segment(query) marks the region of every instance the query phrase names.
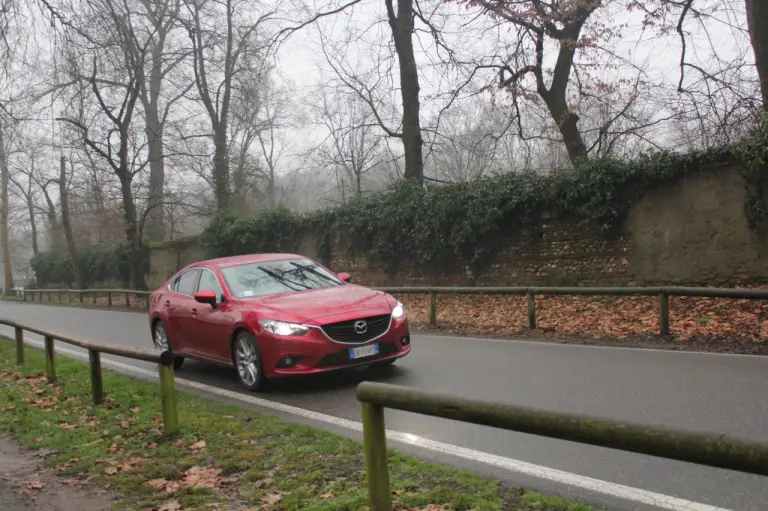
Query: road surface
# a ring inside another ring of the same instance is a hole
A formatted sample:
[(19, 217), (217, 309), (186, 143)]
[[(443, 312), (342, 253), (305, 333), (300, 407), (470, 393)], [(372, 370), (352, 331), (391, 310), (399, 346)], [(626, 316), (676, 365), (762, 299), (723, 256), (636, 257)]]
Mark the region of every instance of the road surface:
[[(768, 442), (768, 357), (733, 356), (461, 338), (414, 334), (412, 353), (390, 369), (378, 371), (351, 371), (275, 384), (257, 397), (353, 421), (360, 421), (359, 406), (354, 395), (355, 384), (366, 379), (449, 393), (468, 398), (490, 399), (526, 406), (738, 436)], [(666, 509), (756, 511), (768, 510), (768, 478), (748, 475), (489, 428), (388, 410), (386, 428), (440, 442), (690, 501), (702, 505), (667, 504)], [(148, 348), (151, 344), (146, 314), (0, 302), (0, 317), (70, 334), (120, 345)], [(241, 393), (234, 371), (188, 360), (176, 376)], [(504, 479), (531, 485), (530, 479), (509, 474)], [(624, 509), (649, 509), (639, 503), (621, 502)], [(151, 368), (148, 364), (120, 359), (124, 363)], [(602, 504), (618, 505), (606, 497)], [(578, 488), (566, 494), (581, 496)], [(547, 490), (547, 484), (533, 485)]]

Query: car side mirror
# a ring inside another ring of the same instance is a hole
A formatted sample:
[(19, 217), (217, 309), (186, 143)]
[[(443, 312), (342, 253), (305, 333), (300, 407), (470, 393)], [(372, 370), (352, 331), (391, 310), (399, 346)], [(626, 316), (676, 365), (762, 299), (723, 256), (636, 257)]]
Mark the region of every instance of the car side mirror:
[(338, 275), (339, 279), (343, 281), (343, 282), (347, 282), (347, 283), (351, 281), (351, 275), (348, 273), (339, 273)]
[(217, 297), (215, 292), (211, 290), (197, 292), (194, 296), (194, 298), (197, 302), (210, 305), (213, 309), (217, 308)]

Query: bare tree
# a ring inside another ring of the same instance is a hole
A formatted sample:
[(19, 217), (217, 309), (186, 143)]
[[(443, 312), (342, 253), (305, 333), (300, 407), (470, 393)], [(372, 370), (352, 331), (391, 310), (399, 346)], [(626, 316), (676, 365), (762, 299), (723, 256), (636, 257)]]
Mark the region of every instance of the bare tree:
[(10, 222), (9, 197), (9, 188), (10, 170), (8, 161), (7, 142), (7, 135), (8, 125), (6, 121), (0, 117), (0, 226), (0, 243), (2, 246), (2, 254), (4, 265), (4, 294), (8, 295), (12, 294), (14, 285), (13, 280), (12, 263), (10, 249), (9, 222)]
[(326, 139), (315, 151), (316, 160), (323, 167), (342, 173), (340, 186), (344, 198), (346, 186), (351, 186), (354, 196), (360, 196), (363, 191), (362, 181), (364, 176), (383, 160), (383, 140), (380, 134), (373, 113), (359, 97), (337, 92), (333, 95), (323, 95), (321, 104), (315, 107), (318, 122), (329, 133)]
[[(274, 10), (255, 15), (255, 20), (249, 19), (238, 23), (237, 13), (250, 13), (254, 4), (229, 0), (214, 3), (207, 0), (189, 0), (184, 3), (189, 14), (186, 25), (192, 46), (194, 82), (209, 119), (214, 148), (212, 179), (217, 206), (221, 212), (232, 208), (229, 158), (230, 150), (229, 136), (231, 103), (235, 76), (246, 66), (252, 69), (259, 66), (253, 62), (264, 62), (267, 46), (260, 31), (262, 25), (271, 20)], [(220, 22), (223, 16), (224, 27), (223, 34)]]
[[(145, 166), (147, 162), (136, 161), (140, 156), (137, 150), (132, 125), (143, 82), (148, 48), (151, 40), (147, 39), (139, 44), (132, 22), (132, 14), (127, 3), (119, 5), (109, 0), (92, 0), (89, 5), (91, 9), (84, 14), (95, 25), (84, 39), (89, 43), (102, 37), (105, 41), (91, 53), (91, 69), (86, 84), (96, 104), (98, 120), (103, 123), (104, 129), (96, 132), (81, 116), (65, 115), (57, 119), (76, 127), (86, 150), (98, 156), (111, 170), (119, 182), (123, 208), (123, 225), (128, 248), (129, 284), (137, 289), (145, 288), (142, 254), (142, 228), (132, 187), (134, 178)], [(77, 64), (80, 56), (68, 53), (69, 70), (75, 84), (83, 83)], [(84, 30), (71, 34), (69, 52), (78, 51), (77, 43)], [(116, 101), (119, 107), (112, 106), (112, 101)]]

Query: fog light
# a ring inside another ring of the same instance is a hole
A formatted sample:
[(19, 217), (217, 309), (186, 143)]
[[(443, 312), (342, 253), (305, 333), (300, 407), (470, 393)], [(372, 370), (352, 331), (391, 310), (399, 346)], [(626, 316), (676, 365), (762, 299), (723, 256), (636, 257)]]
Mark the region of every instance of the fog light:
[(408, 346), (410, 343), (410, 337), (408, 336), (404, 336), (401, 340), (401, 344), (404, 346)]
[(297, 365), (300, 360), (300, 357), (294, 356), (287, 356), (280, 359), (277, 365), (280, 368), (289, 368)]

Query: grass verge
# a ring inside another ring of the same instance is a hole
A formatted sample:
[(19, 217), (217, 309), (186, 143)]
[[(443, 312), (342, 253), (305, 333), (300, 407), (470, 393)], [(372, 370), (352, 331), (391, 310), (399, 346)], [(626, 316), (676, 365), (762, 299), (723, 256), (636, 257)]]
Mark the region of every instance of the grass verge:
[[(15, 349), (8, 341), (0, 340), (0, 427), (25, 447), (45, 450), (47, 463), (71, 484), (91, 485), (111, 490), (120, 497), (115, 509), (150, 509), (166, 511), (189, 509), (250, 510), (361, 510), (368, 506), (361, 443), (305, 425), (297, 425), (240, 407), (211, 401), (189, 394), (179, 393), (179, 416), (183, 432), (176, 439), (163, 436), (158, 385), (109, 371), (104, 372), (105, 405), (92, 407), (88, 366), (76, 360), (57, 358), (57, 384), (49, 385), (42, 373), (44, 357), (39, 350), (27, 349), (25, 366), (20, 370), (15, 364)], [(390, 451), (390, 475), (396, 509), (442, 510), (589, 511), (589, 506), (506, 486), (496, 481)]]

